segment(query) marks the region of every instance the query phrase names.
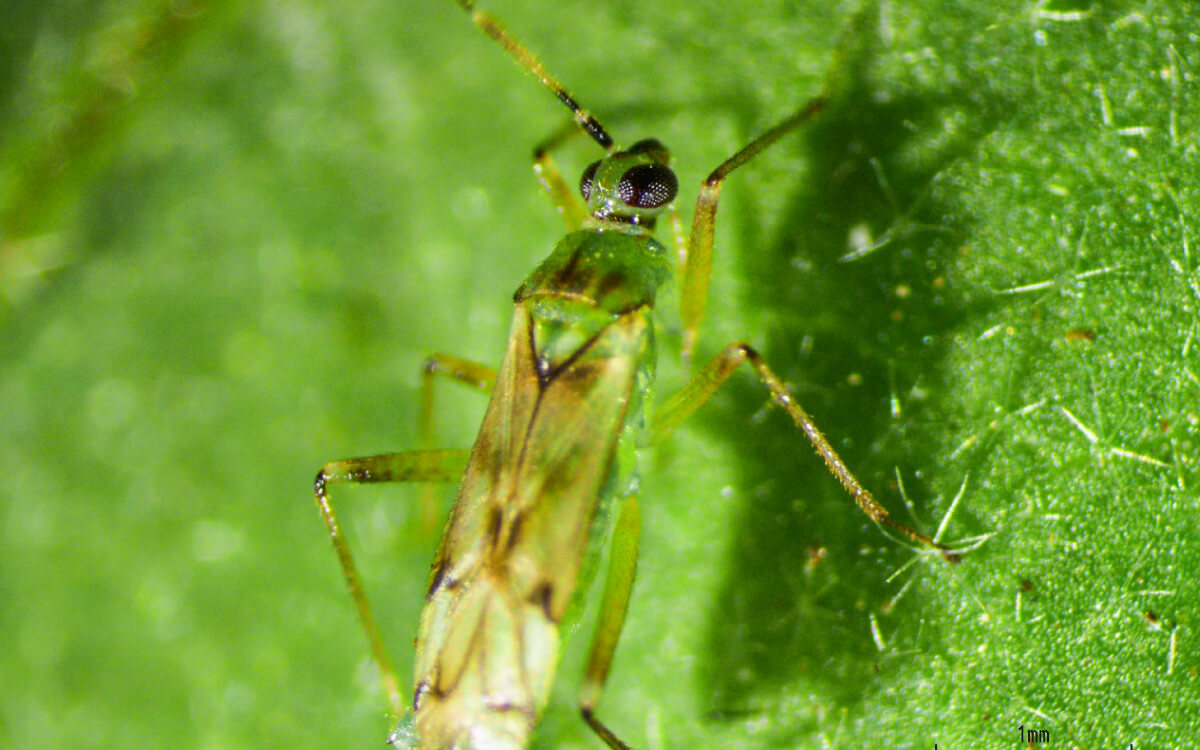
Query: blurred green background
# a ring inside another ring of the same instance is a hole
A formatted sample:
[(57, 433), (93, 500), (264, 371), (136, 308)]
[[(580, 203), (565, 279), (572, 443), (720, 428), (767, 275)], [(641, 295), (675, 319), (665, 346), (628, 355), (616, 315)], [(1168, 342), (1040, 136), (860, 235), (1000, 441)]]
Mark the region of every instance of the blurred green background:
[[(740, 377), (644, 464), (642, 568), (601, 715), (635, 748), (1019, 748), (1018, 728), (1048, 730), (1054, 747), (1186, 747), (1200, 735), (1197, 635), (1200, 238), (1197, 231), (1200, 40), (1187, 2), (808, 2), (493, 0), (488, 4), (625, 144), (654, 133), (675, 151), (684, 209), (707, 170), (829, 83), (836, 100), (820, 119), (730, 179), (718, 220), (717, 268), (703, 354), (739, 337), (759, 346), (881, 502), (907, 521), (955, 541), (986, 540), (954, 567), (891, 540), (856, 512), (749, 374)], [(0, 488), (0, 747), (381, 747), (390, 725), (368, 653), (310, 495), (313, 474), (328, 459), (414, 447), (419, 363), (434, 350), (498, 363), (513, 291), (563, 229), (529, 172), (530, 148), (565, 120), (560, 106), (474, 29), (452, 2), (48, 2), (0, 6)], [(435, 537), (423, 531), (411, 488), (362, 488), (339, 494), (367, 586), (404, 675)], [(599, 748), (573, 707), (593, 610), (569, 651), (535, 747)], [(445, 387), (438, 422), (447, 446), (470, 445), (484, 399)], [(664, 303), (659, 395), (682, 384), (675, 305)], [(563, 150), (563, 172), (574, 176), (596, 153), (581, 141)]]

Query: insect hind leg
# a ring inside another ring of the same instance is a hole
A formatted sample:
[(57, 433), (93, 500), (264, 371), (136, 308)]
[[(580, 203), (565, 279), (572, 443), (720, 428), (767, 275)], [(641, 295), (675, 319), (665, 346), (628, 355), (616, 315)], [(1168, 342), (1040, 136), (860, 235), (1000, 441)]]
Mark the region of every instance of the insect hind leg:
[(596, 717), (595, 710), (604, 688), (622, 629), (636, 573), (640, 533), (640, 512), (636, 495), (631, 495), (622, 500), (620, 516), (614, 529), (609, 569), (605, 582), (598, 621), (590, 652), (580, 696), (580, 710), (589, 727), (613, 750), (629, 750), (629, 746), (624, 743), (603, 723)]
[(351, 552), (328, 491), (333, 484), (405, 481), (433, 482), (454, 480), (462, 471), (468, 456), (468, 451), (440, 450), (436, 451), (416, 451), (342, 460), (327, 463), (318, 474), (314, 483), (314, 493), (319, 512), (328, 531), (359, 618), (368, 639), (392, 711), (397, 717), (407, 711), (400, 684), (377, 625)]

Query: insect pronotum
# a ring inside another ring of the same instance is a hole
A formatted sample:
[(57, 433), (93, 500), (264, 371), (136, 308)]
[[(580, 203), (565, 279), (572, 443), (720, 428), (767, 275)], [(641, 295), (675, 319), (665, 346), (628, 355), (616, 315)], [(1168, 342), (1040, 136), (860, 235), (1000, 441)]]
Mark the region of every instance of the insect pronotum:
[[(650, 234), (657, 216), (672, 205), (678, 187), (666, 146), (651, 138), (620, 149), (606, 131), (495, 18), (475, 8), (471, 0), (456, 0), (474, 22), (571, 110), (575, 124), (605, 152), (582, 173), (578, 199), (560, 175), (549, 153), (555, 137), (535, 150), (534, 170), (571, 229), (516, 291), (510, 339), (499, 371), (440, 353), (427, 360), (423, 381), (422, 433), (429, 434), (433, 378), (446, 377), (492, 394), (472, 451), (421, 450), (330, 462), (318, 473), (314, 491), (382, 678), (391, 709), (401, 721), (388, 740), (398, 748), (495, 750), (524, 748), (548, 699), (559, 656), (560, 626), (586, 587), (599, 543), (612, 534), (610, 564), (580, 696), (581, 716), (609, 748), (628, 748), (596, 715), (634, 583), (640, 526), (633, 447), (660, 441), (707, 400), (741, 363), (749, 363), (778, 405), (784, 408), (830, 470), (866, 515), (954, 558), (932, 539), (892, 519), (857, 480), (816, 425), (754, 348), (733, 342), (644, 420), (643, 405), (654, 371), (652, 314), (657, 291), (673, 271), (670, 253)], [(404, 699), (327, 491), (337, 483), (452, 481), (460, 475), (458, 494), (432, 567), (418, 632), (411, 704)], [(815, 98), (715, 168), (701, 184), (682, 261), (683, 354), (694, 353), (706, 302), (718, 199), (725, 177), (822, 110), (823, 99)]]

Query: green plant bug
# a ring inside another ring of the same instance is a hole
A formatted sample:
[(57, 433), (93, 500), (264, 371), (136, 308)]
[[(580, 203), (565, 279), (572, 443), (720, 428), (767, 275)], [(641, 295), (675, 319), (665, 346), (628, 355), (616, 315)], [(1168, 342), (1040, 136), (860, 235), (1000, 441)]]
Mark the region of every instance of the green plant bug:
[[(400, 748), (500, 750), (524, 748), (547, 702), (558, 663), (561, 629), (575, 614), (603, 542), (611, 536), (611, 553), (579, 702), (583, 719), (609, 748), (629, 747), (596, 713), (621, 632), (635, 577), (640, 529), (635, 448), (660, 441), (705, 402), (740, 365), (747, 362), (860, 508), (874, 520), (892, 527), (953, 560), (955, 556), (932, 539), (892, 519), (857, 480), (815, 424), (755, 349), (741, 341), (727, 346), (675, 394), (656, 408), (646, 402), (655, 367), (653, 312), (659, 287), (680, 270), (684, 358), (694, 354), (711, 277), (714, 223), (722, 185), (728, 175), (820, 112), (825, 101), (818, 96), (719, 165), (701, 184), (687, 241), (676, 257), (651, 234), (658, 217), (671, 210), (679, 187), (665, 145), (651, 138), (620, 149), (606, 130), (495, 18), (475, 8), (472, 0), (455, 0), (477, 25), (570, 109), (576, 129), (603, 148), (604, 155), (585, 169), (576, 195), (558, 171), (549, 151), (563, 138), (553, 137), (535, 151), (534, 169), (571, 230), (516, 291), (508, 346), (498, 371), (448, 355), (433, 355), (425, 367), (422, 430), (428, 435), (434, 378), (448, 378), (492, 394), (471, 452), (422, 450), (330, 462), (316, 476), (315, 494), (399, 724), (389, 741)], [(327, 490), (337, 483), (453, 481), (460, 476), (457, 496), (429, 576), (425, 607), (419, 624), (411, 701), (406, 700), (384, 646)]]

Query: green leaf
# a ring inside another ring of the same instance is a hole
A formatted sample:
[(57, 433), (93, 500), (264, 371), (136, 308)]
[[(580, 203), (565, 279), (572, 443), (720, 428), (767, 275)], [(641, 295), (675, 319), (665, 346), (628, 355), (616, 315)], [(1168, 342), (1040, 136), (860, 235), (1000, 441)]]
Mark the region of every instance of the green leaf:
[[(946, 2), (851, 4), (493, 0), (487, 4), (624, 144), (654, 134), (673, 149), (686, 221), (697, 183), (724, 158), (827, 86), (833, 101), (817, 120), (729, 178), (718, 217), (715, 280), (700, 355), (742, 338), (760, 349), (881, 503), (905, 522), (971, 548), (957, 566), (889, 537), (857, 511), (750, 373), (739, 376), (665, 445), (643, 455), (643, 558), (600, 716), (634, 748), (1020, 747), (1022, 726), (1072, 748), (1177, 747), (1200, 735), (1196, 615), (1200, 360), (1196, 79), (1200, 58), (1193, 11), (1183, 2)], [(87, 6), (9, 3), (1, 11), (0, 242), (4, 496), (0, 681), (12, 687), (0, 715), (0, 745), (8, 747), (376, 747), (392, 726), (367, 650), (311, 497), (311, 479), (324, 460), (416, 447), (419, 364), (435, 350), (496, 364), (503, 350), (513, 291), (563, 231), (530, 172), (531, 148), (565, 122), (564, 110), (448, 2), (215, 4), (180, 11), (114, 0)], [(433, 546), (412, 488), (358, 488), (335, 495), (401, 675), (405, 675)], [(534, 746), (598, 748), (574, 707), (597, 596), (569, 650)], [(484, 400), (450, 386), (438, 391), (439, 432), (450, 448), (470, 445)], [(658, 398), (683, 384), (676, 303), (663, 303)], [(597, 152), (579, 138), (555, 155), (570, 180)]]

